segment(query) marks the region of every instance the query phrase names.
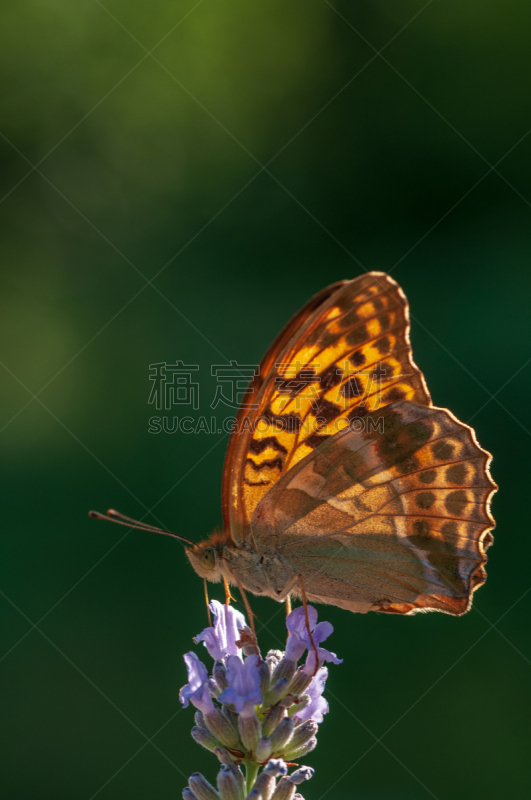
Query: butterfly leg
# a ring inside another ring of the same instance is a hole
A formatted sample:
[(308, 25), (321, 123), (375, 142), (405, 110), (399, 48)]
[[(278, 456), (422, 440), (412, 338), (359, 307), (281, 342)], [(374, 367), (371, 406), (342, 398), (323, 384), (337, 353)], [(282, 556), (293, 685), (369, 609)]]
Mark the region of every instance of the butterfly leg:
[(225, 577), (223, 577), (224, 586), (225, 592), (225, 599), (226, 605), (230, 605), (230, 601), (232, 601), (236, 600), (232, 597), (229, 584)]
[(209, 599), (208, 595), (207, 582), (206, 578), (204, 578), (204, 590), (206, 603), (207, 611), (207, 615), (208, 619), (209, 627), (212, 627), (212, 623), (209, 605)]
[(315, 656), (315, 668), (313, 674), (315, 675), (319, 668), (319, 662), (318, 651), (314, 641), (310, 627), (308, 614), (307, 607), (307, 600), (305, 588), (303, 579), (302, 574), (298, 574), (298, 578), (300, 583), (301, 590), (301, 594), (303, 605), (305, 617), (306, 626), (309, 637)]
[(288, 594), (286, 598), (286, 617), (287, 615), (288, 617), (292, 610), (291, 599), (290, 595)]

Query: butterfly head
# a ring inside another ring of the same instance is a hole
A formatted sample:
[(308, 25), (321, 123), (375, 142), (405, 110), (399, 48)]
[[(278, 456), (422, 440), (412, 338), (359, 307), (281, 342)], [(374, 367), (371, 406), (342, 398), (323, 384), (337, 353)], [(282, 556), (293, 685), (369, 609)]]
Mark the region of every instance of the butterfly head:
[(195, 545), (192, 548), (186, 547), (185, 551), (195, 572), (200, 576), (214, 582), (220, 581), (222, 576), (222, 564), (225, 549), (228, 539), (222, 532), (216, 531), (206, 540)]

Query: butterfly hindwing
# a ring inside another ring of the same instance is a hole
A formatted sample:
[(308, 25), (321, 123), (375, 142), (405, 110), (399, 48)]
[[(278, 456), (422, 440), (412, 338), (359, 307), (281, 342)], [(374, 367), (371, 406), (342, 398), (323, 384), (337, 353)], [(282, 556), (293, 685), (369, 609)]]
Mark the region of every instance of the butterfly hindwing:
[(458, 615), (468, 610), (473, 590), (485, 581), (485, 551), (492, 539), (489, 529), (494, 527), (488, 504), (496, 487), (488, 472), (489, 455), (479, 447), (471, 428), (457, 421), (449, 411), (403, 401), (365, 416), (357, 431), (349, 430), (328, 439), (281, 477), (255, 508), (251, 525), (253, 539), (259, 551), (274, 550), (287, 559), (294, 572), (302, 574), (309, 598), (355, 610), (374, 610), (401, 613), (434, 609)]

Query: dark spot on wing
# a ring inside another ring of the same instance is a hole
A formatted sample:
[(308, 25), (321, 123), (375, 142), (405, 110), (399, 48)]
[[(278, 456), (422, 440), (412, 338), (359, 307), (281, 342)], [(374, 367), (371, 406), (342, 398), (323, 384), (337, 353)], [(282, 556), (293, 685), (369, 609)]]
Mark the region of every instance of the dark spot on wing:
[(446, 476), (447, 480), (451, 483), (460, 484), (464, 484), (467, 470), (465, 465), (461, 463), (462, 464), (455, 464), (450, 467), (446, 470)]
[(440, 460), (447, 460), (451, 458), (453, 454), (454, 450), (453, 445), (447, 442), (442, 441), (438, 441), (432, 446), (431, 450), (434, 457)]
[(457, 523), (454, 521), (447, 521), (442, 525), (441, 529), (441, 533), (445, 536), (450, 536), (454, 537), (458, 534)]
[(305, 438), (302, 443), (314, 449), (318, 447), (331, 436), (329, 435), (321, 435), (314, 433)]
[(414, 456), (410, 455), (399, 459), (396, 462), (396, 468), (403, 474), (408, 474), (418, 469), (419, 465), (418, 460)]
[(338, 368), (336, 364), (332, 364), (323, 371), (320, 375), (320, 388), (325, 392), (342, 382), (343, 371)]
[(424, 510), (431, 508), (434, 503), (436, 499), (434, 492), (421, 492), (415, 495), (415, 502), (418, 507)]
[(340, 323), (341, 327), (345, 328), (350, 327), (354, 325), (359, 322), (359, 318), (357, 314), (356, 310), (352, 309), (341, 318)]
[(360, 380), (356, 376), (352, 376), (341, 388), (341, 393), (345, 398), (349, 399), (363, 395), (363, 387)]
[(348, 413), (347, 418), (351, 421), (357, 419), (361, 419), (367, 416), (368, 412), (367, 408), (363, 405), (359, 405), (352, 410)]
[(348, 344), (353, 346), (358, 345), (366, 341), (369, 337), (367, 329), (365, 323), (355, 328), (346, 335), (346, 340)]
[(430, 525), (428, 521), (423, 519), (414, 520), (413, 527), (414, 534), (408, 537), (412, 544), (421, 549), (427, 549), (431, 542), (430, 529)]
[(287, 449), (273, 436), (269, 436), (261, 439), (252, 439), (249, 448), (251, 453), (255, 454), (259, 454), (269, 447), (283, 454), (287, 454)]
[(381, 355), (385, 355), (389, 353), (391, 345), (389, 338), (385, 336), (377, 341), (376, 341), (374, 345), (378, 350)]
[(277, 468), (281, 471), (283, 467), (283, 463), (282, 458), (278, 457), (273, 459), (267, 459), (257, 464), (250, 458), (246, 458), (246, 464), (249, 464), (254, 471), (258, 472), (266, 468), (272, 469)]
[(417, 442), (422, 443), (426, 442), (431, 436), (432, 429), (430, 424), (417, 422), (409, 426), (409, 434), (412, 439)]
[(386, 400), (390, 402), (398, 402), (406, 397), (406, 393), (402, 390), (397, 387), (392, 387), (385, 395)]
[(349, 359), (354, 366), (361, 366), (365, 363), (366, 359), (365, 355), (360, 351), (356, 351), (350, 355)]
[(445, 507), (452, 516), (461, 516), (467, 503), (467, 493), (463, 490), (458, 490), (450, 493), (445, 500)]
[(341, 414), (341, 408), (337, 405), (329, 401), (324, 398), (320, 398), (312, 403), (312, 411), (315, 416), (322, 418), (328, 422)]
[(432, 483), (435, 479), (436, 475), (436, 471), (434, 470), (430, 470), (419, 474), (419, 480), (423, 483), (427, 484)]
[(338, 334), (332, 331), (326, 330), (319, 339), (319, 345), (321, 349), (325, 349), (330, 346), (334, 344), (338, 338)]
[(274, 425), (277, 429), (291, 433), (298, 433), (302, 426), (302, 418), (296, 414), (292, 413), (281, 415), (283, 414), (274, 414), (268, 406), (264, 412), (263, 411), (262, 417)]

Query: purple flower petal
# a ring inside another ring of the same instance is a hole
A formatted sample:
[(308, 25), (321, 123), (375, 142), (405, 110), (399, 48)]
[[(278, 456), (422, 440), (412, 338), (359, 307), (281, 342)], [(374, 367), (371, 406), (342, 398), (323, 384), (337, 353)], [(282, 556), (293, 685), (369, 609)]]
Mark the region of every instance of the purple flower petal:
[[(307, 635), (305, 615), (303, 606), (299, 606), (292, 611), (288, 616), (286, 620), (286, 623), (289, 633), (298, 633), (300, 636)], [(308, 605), (307, 609), (310, 628), (312, 631), (315, 627), (317, 622), (318, 612), (313, 606)]]
[(312, 636), (314, 641), (317, 646), (323, 642), (332, 634), (334, 629), (331, 623), (325, 621), (318, 623), (312, 631)]
[(294, 714), (292, 719), (302, 722), (312, 719), (319, 724), (323, 721), (323, 715), (328, 712), (329, 708), (328, 703), (322, 695), (325, 687), (326, 680), (328, 676), (328, 671), (326, 667), (322, 667), (313, 678), (311, 683), (306, 693), (310, 696), (311, 700), (309, 705)]
[(215, 617), (214, 627), (208, 627), (195, 637), (196, 642), (202, 641), (211, 657), (216, 661), (221, 660), (229, 655), (241, 657), (241, 651), (236, 644), (240, 637), (240, 630), (244, 628), (246, 624), (244, 615), (229, 605), (223, 604), (214, 599), (209, 606)]
[[(297, 662), (307, 648), (309, 652), (303, 671), (310, 676), (315, 672), (315, 654), (306, 624), (304, 609), (301, 605), (292, 611), (286, 621), (289, 633), (286, 649), (286, 658)], [(342, 662), (335, 654), (318, 646), (332, 634), (333, 630), (331, 623), (325, 621), (317, 623), (318, 614), (314, 606), (307, 606), (308, 618), (313, 641), (318, 650), (319, 658), (319, 668), (326, 660), (337, 664)]]
[(258, 667), (259, 655), (250, 655), (243, 661), (237, 656), (230, 655), (226, 663), (226, 677), (229, 685), (218, 698), (221, 703), (233, 705), (237, 713), (246, 716), (254, 715), (254, 707), (262, 702), (263, 698), (260, 689), (260, 673)]
[[(326, 648), (317, 647), (319, 665), (319, 669), (326, 662), (337, 664), (343, 663), (343, 659), (339, 659), (334, 653), (325, 649)], [(315, 671), (316, 661), (315, 651), (313, 649), (308, 652), (305, 664), (302, 668), (303, 672), (308, 675), (314, 675)]]
[(188, 683), (180, 691), (179, 698), (184, 707), (188, 707), (190, 700), (194, 706), (205, 713), (213, 708), (213, 702), (208, 687), (208, 676), (207, 669), (194, 652), (188, 652), (184, 657), (188, 674)]

